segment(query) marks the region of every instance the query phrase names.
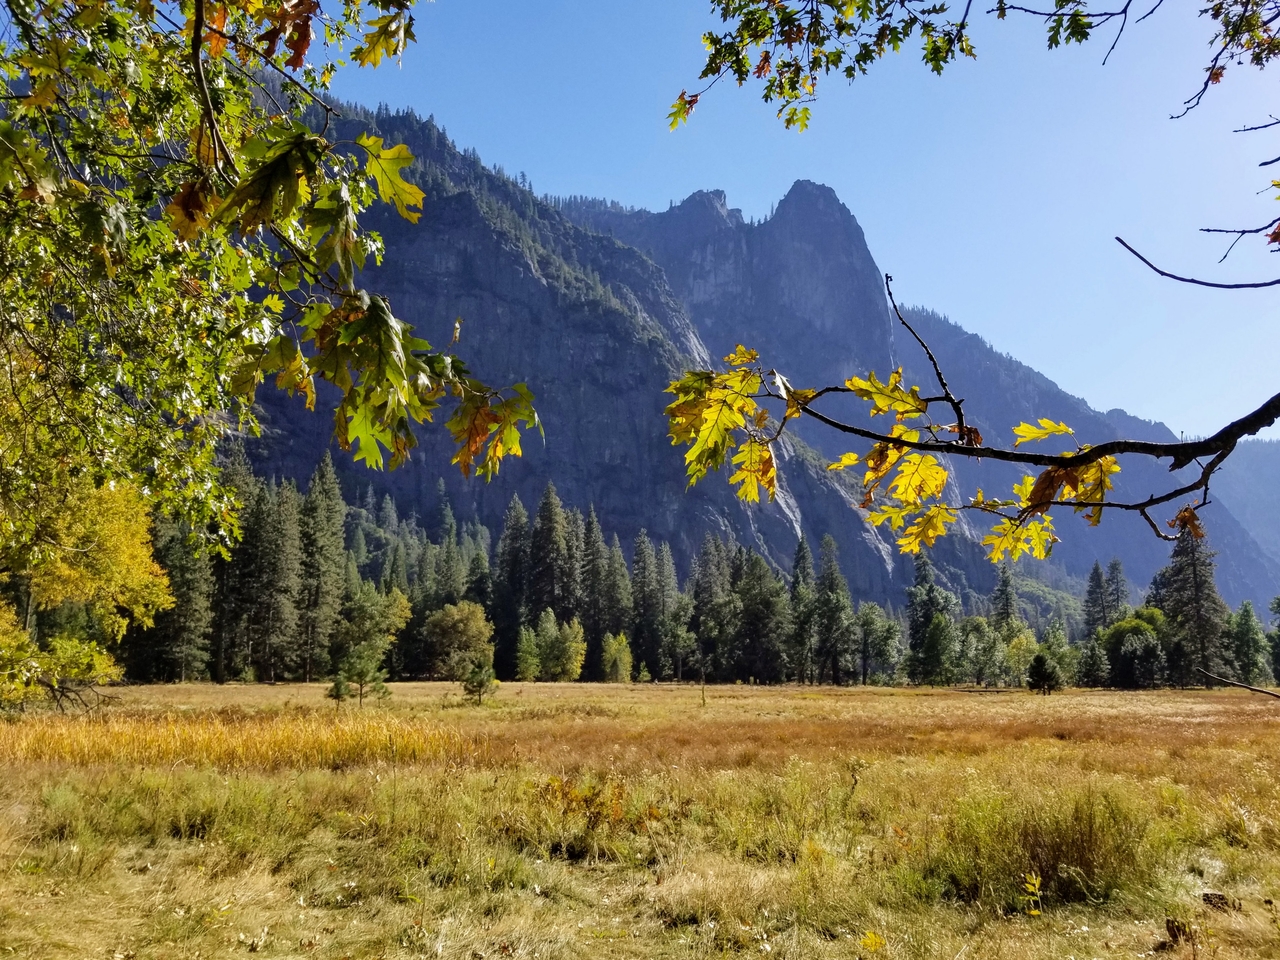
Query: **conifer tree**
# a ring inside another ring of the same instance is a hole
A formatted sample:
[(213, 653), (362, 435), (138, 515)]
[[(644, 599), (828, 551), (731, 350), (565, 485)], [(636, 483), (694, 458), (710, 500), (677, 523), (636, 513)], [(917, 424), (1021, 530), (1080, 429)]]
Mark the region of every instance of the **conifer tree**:
[(1119, 558), (1113, 558), (1108, 565), (1106, 574), (1105, 587), (1106, 607), (1108, 619), (1108, 625), (1124, 618), (1129, 605), (1129, 586), (1123, 572), (1123, 566)]
[(494, 591), (492, 610), (494, 627), (495, 657), (495, 671), (499, 679), (508, 680), (515, 676), (515, 655), (520, 629), (525, 616), (529, 560), (529, 535), (528, 516), (518, 496), (514, 494), (504, 517), (504, 527), (497, 546), (493, 573)]
[(921, 658), (926, 636), (935, 616), (940, 613), (953, 621), (959, 610), (959, 602), (955, 595), (944, 589), (936, 583), (932, 565), (923, 550), (915, 558), (915, 579), (912, 587), (907, 588), (908, 645), (907, 668), (908, 679), (914, 683), (924, 682), (925, 673)]
[(568, 560), (567, 526), (564, 512), (553, 483), (549, 482), (540, 501), (530, 536), (528, 588), (528, 605), (531, 610), (550, 609), (562, 620), (566, 611), (566, 584)]
[(1077, 666), (1075, 682), (1078, 686), (1094, 688), (1108, 686), (1111, 670), (1103, 644), (1097, 634), (1089, 637), (1082, 646), (1080, 658)]
[(1237, 679), (1251, 685), (1270, 685), (1273, 681), (1270, 644), (1254, 612), (1251, 602), (1246, 600), (1241, 605), (1239, 611), (1230, 617), (1229, 630), (1231, 648)]
[(791, 625), (787, 648), (791, 676), (799, 683), (813, 683), (815, 679), (814, 593), (815, 583), (813, 558), (806, 536), (802, 533), (794, 554), (790, 592)]
[(343, 596), (346, 553), (344, 546), (346, 507), (330, 456), (327, 452), (311, 477), (300, 518), (301, 558), (299, 605), (299, 646), (301, 678), (307, 682), (329, 673), (329, 644), (340, 614)]
[(1085, 624), (1085, 637), (1091, 637), (1099, 630), (1109, 627), (1113, 622), (1108, 614), (1108, 604), (1107, 589), (1104, 574), (1100, 563), (1095, 561), (1090, 573), (1083, 605)]
[(301, 549), (299, 525), (299, 497), (291, 482), (277, 488), (261, 486), (246, 526), (245, 541), (246, 581), (243, 586), (249, 604), (245, 665), (251, 665), (257, 678), (269, 682), (287, 678), (291, 667), (297, 662), (297, 603), (301, 586)]
[(589, 510), (584, 529), (584, 541), (581, 565), (582, 598), (581, 607), (581, 620), (587, 645), (586, 668), (588, 680), (602, 680), (602, 641), (608, 630), (608, 591), (610, 554), (593, 506)]
[(944, 612), (936, 612), (933, 617), (926, 631), (917, 655), (917, 668), (920, 678), (918, 682), (930, 685), (945, 685), (953, 682), (956, 656), (956, 641), (953, 621)]
[(585, 521), (579, 509), (565, 510), (566, 549), (564, 560), (561, 620), (571, 621), (576, 618), (580, 621), (583, 608), (583, 564), (585, 548)]
[(997, 585), (991, 597), (991, 624), (999, 632), (1003, 632), (1011, 625), (1019, 620), (1017, 596), (1011, 572), (1007, 563), (1002, 563), (999, 569)]
[(681, 679), (683, 674), (683, 660), (692, 650), (692, 638), (687, 629), (689, 607), (681, 595), (674, 560), (670, 546), (664, 541), (659, 546), (657, 560), (661, 617), (661, 646), (663, 661), (676, 679)]
[(732, 638), (736, 632), (739, 613), (738, 599), (732, 589), (727, 551), (723, 543), (708, 533), (705, 537), (694, 569), (690, 626), (697, 640), (697, 666), (702, 679), (726, 679), (727, 672), (724, 665), (731, 655)]
[(606, 632), (615, 634), (625, 631), (631, 620), (633, 599), (630, 573), (616, 533), (611, 540), (606, 572), (604, 600), (604, 625)]
[(383, 497), (376, 521), (379, 527), (387, 533), (393, 535), (398, 532), (399, 522), (398, 513), (395, 502), (389, 493)]
[(1027, 676), (1028, 687), (1035, 692), (1046, 695), (1062, 688), (1066, 683), (1059, 663), (1045, 652), (1041, 651), (1035, 654), (1029, 666)]
[(478, 550), (472, 554), (467, 575), (467, 585), (463, 599), (479, 604), (488, 612), (491, 610), (492, 596), (492, 583), (488, 561), (484, 552)]
[(1168, 621), (1172, 636), (1167, 665), (1171, 682), (1181, 686), (1212, 682), (1205, 679), (1199, 670), (1221, 676), (1230, 674), (1231, 666), (1225, 631), (1229, 611), (1216, 590), (1213, 556), (1205, 538), (1196, 536), (1189, 528), (1179, 536), (1171, 553), (1170, 563), (1162, 572), (1161, 592), (1162, 609)]
[[(247, 645), (245, 635), (249, 601), (244, 539), (234, 546), (227, 557), (214, 557), (214, 623), (210, 649), (210, 674), (215, 681), (221, 683), (234, 678), (241, 670), (240, 658)], [(242, 508), (242, 528), (256, 501), (261, 483), (254, 475), (242, 446), (236, 443), (230, 449), (222, 475), (223, 484), (234, 493)]]
[(758, 553), (749, 552), (735, 587), (740, 612), (735, 639), (733, 679), (745, 682), (776, 683), (786, 678), (785, 646), (789, 631), (789, 606), (787, 588)]
[(662, 679), (668, 675), (663, 648), (663, 603), (661, 579), (654, 547), (646, 532), (642, 529), (635, 539), (631, 577), (632, 591), (632, 616), (629, 635), (632, 653), (638, 665), (646, 667), (653, 678)]
[(552, 682), (576, 681), (580, 676), (586, 651), (581, 625), (576, 619), (566, 624), (558, 624), (553, 611), (548, 608), (539, 617), (536, 634), (539, 669), (539, 679)]
[(381, 583), (384, 593), (395, 589), (407, 595), (409, 590), (406, 550), (402, 540), (396, 538), (385, 553)]
[(825, 535), (820, 546), (819, 571), (815, 585), (814, 606), (814, 628), (816, 640), (816, 673), (819, 683), (825, 678), (838, 685), (842, 683), (849, 668), (854, 639), (853, 609), (847, 583), (839, 567), (836, 541), (829, 535)]
[(145, 629), (131, 628), (123, 641), (127, 677), (140, 682), (197, 680), (207, 675), (210, 637), (214, 621), (212, 603), (215, 585), (211, 557), (191, 540), (187, 526), (170, 522), (161, 522), (154, 525), (154, 558), (165, 569), (174, 603), (172, 607), (156, 613), (152, 627)]

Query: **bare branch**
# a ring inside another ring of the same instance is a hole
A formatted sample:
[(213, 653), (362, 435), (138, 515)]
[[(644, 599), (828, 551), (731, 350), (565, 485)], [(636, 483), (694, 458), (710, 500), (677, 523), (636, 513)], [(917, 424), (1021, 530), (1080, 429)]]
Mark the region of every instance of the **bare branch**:
[(1208, 281), (1177, 275), (1159, 268), (1118, 236), (1114, 238), (1127, 250), (1156, 273), (1164, 277), (1186, 283), (1217, 289), (1258, 289), (1280, 285), (1280, 278), (1267, 281), (1239, 283), (1224, 283)]
[(1202, 669), (1197, 667), (1197, 672), (1210, 679), (1220, 683), (1245, 689), (1257, 693), (1280, 699), (1280, 693), (1251, 685), (1237, 681), (1227, 679), (1210, 673)]
[[(966, 427), (963, 409), (963, 400), (957, 399), (952, 392), (942, 372), (940, 365), (928, 344), (906, 320), (898, 307), (891, 288), (892, 276), (885, 274), (885, 285), (888, 297), (898, 320), (911, 334), (924, 351), (932, 366), (937, 380), (943, 392), (943, 398), (952, 408), (956, 417), (957, 431), (961, 444), (968, 445), (969, 432)], [(935, 398), (929, 398), (925, 400), (926, 403)]]

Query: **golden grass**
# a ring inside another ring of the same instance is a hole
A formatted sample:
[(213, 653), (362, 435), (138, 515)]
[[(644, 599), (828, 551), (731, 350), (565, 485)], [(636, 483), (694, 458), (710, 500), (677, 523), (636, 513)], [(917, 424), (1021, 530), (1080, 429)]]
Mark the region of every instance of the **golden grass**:
[[(508, 685), (482, 709), (462, 703), (455, 686), (410, 683), (364, 711), (325, 705), (321, 687), (134, 687), (100, 717), (35, 715), (0, 724), (0, 957), (204, 957), (234, 953), (319, 957), (676, 957), (1075, 958), (1143, 955), (1166, 939), (1165, 917), (1188, 921), (1197, 937), (1161, 953), (1169, 957), (1280, 957), (1275, 899), (1280, 898), (1280, 710), (1240, 692), (1072, 693), (1050, 697), (919, 691), (710, 688), (705, 708), (696, 687)], [(1241, 912), (1211, 912), (1199, 897), (1210, 889), (1242, 900)], [(1024, 884), (1032, 871), (1041, 877), (1041, 915), (1031, 915)]]

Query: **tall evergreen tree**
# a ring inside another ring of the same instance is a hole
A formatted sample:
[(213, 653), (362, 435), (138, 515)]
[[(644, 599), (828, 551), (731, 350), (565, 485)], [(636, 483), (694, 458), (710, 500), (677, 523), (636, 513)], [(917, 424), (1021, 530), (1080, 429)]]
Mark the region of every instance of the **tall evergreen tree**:
[(330, 456), (327, 451), (311, 478), (300, 516), (301, 561), (298, 613), (300, 672), (302, 680), (309, 682), (329, 673), (328, 648), (341, 611), (346, 555), (344, 540), (346, 508)]
[(398, 513), (395, 502), (389, 493), (383, 497), (377, 516), (377, 524), (388, 534), (398, 533), (399, 521)]
[(708, 533), (705, 537), (695, 565), (693, 575), (690, 627), (697, 641), (696, 661), (699, 674), (704, 679), (724, 679), (727, 674), (725, 663), (731, 655), (732, 640), (737, 628), (739, 613), (739, 601), (732, 589), (728, 551), (722, 542)]
[(843, 683), (849, 670), (854, 638), (854, 612), (846, 580), (839, 567), (837, 544), (830, 535), (825, 535), (820, 546), (819, 570), (816, 582), (813, 608), (816, 643), (816, 673), (819, 683), (825, 678), (838, 685)]
[(786, 663), (785, 646), (789, 630), (789, 605), (786, 585), (772, 572), (763, 557), (751, 551), (746, 557), (735, 588), (740, 612), (735, 637), (733, 679), (761, 683), (777, 683), (786, 678)]
[(1103, 570), (1099, 562), (1095, 561), (1089, 576), (1084, 601), (1085, 637), (1091, 637), (1099, 630), (1109, 627), (1113, 621), (1108, 614), (1108, 603), (1107, 588)]
[(404, 542), (397, 537), (390, 544), (384, 556), (383, 574), (381, 578), (382, 590), (389, 593), (393, 589), (399, 590), (403, 595), (409, 593), (407, 558)]
[(1270, 644), (1254, 612), (1251, 602), (1244, 600), (1238, 612), (1230, 617), (1229, 629), (1230, 643), (1237, 678), (1242, 682), (1253, 685), (1270, 685), (1273, 681)]
[(664, 679), (670, 674), (666, 667), (662, 641), (663, 635), (663, 605), (662, 588), (656, 553), (652, 542), (643, 529), (637, 536), (634, 545), (631, 579), (632, 589), (632, 619), (629, 631), (630, 647), (637, 671), (643, 665), (654, 679)]
[(1209, 682), (1197, 671), (1202, 670), (1221, 676), (1229, 673), (1231, 656), (1225, 634), (1229, 611), (1217, 591), (1214, 575), (1214, 552), (1210, 550), (1206, 539), (1196, 536), (1188, 528), (1179, 536), (1171, 553), (1170, 564), (1164, 569), (1161, 587), (1163, 610), (1174, 638), (1166, 662), (1171, 681), (1180, 686)]
[(585, 547), (585, 522), (580, 510), (575, 509), (565, 511), (565, 537), (566, 549), (565, 553), (561, 595), (562, 609), (562, 619), (569, 622), (577, 618), (580, 623), (583, 606), (583, 566)]
[[(680, 680), (683, 675), (683, 660), (691, 651), (691, 636), (687, 630), (688, 605), (682, 601), (674, 559), (669, 544), (664, 541), (659, 545), (657, 563), (661, 624), (661, 646), (663, 661), (668, 667), (670, 674)], [(627, 648), (630, 652), (629, 642)]]
[(991, 597), (991, 623), (998, 632), (1003, 632), (1011, 625), (1020, 619), (1018, 612), (1018, 599), (1011, 572), (1007, 563), (1002, 563), (999, 569), (997, 586)]
[(538, 507), (530, 536), (529, 559), (528, 602), (529, 609), (539, 611), (550, 609), (561, 622), (565, 621), (566, 603), (566, 582), (568, 551), (566, 522), (564, 512), (553, 483), (548, 483)]
[(585, 664), (586, 680), (601, 681), (602, 648), (603, 640), (608, 631), (607, 601), (609, 574), (609, 551), (594, 509), (590, 507), (585, 524), (583, 552), (581, 562), (581, 618), (587, 650)]
[(1124, 618), (1129, 604), (1129, 587), (1123, 571), (1123, 566), (1119, 558), (1113, 558), (1108, 564), (1105, 583), (1106, 608), (1108, 619), (1108, 625)]
[(258, 679), (271, 682), (288, 677), (292, 666), (297, 662), (297, 601), (300, 592), (301, 550), (299, 523), (299, 498), (296, 489), (290, 483), (274, 489), (265, 485), (261, 487), (246, 524), (244, 547), (247, 577), (242, 585), (248, 603), (245, 658), (243, 666), (251, 666)]
[(1081, 655), (1077, 666), (1075, 681), (1078, 686), (1094, 688), (1106, 686), (1110, 681), (1111, 668), (1102, 642), (1097, 633), (1089, 636), (1081, 648)]
[(917, 659), (917, 669), (920, 683), (931, 685), (945, 685), (953, 682), (956, 658), (956, 643), (954, 623), (946, 613), (936, 612), (924, 634), (924, 640), (919, 649)]
[[(243, 540), (229, 551), (229, 557), (214, 557), (214, 622), (210, 648), (210, 674), (215, 681), (221, 683), (233, 678), (241, 671), (240, 656), (246, 646), (245, 635), (248, 601), (248, 583), (246, 579), (245, 545)], [(222, 474), (223, 485), (234, 493), (242, 508), (242, 516), (246, 519), (256, 500), (261, 483), (254, 475), (242, 446), (236, 443), (230, 449)]]
[(484, 552), (478, 550), (472, 554), (468, 569), (466, 590), (464, 594), (464, 599), (480, 605), (489, 613), (491, 609), (492, 597), (492, 584), (490, 570), (487, 558)]
[(493, 575), (494, 584), (493, 611), (495, 658), (495, 672), (500, 680), (511, 680), (515, 675), (517, 646), (520, 628), (524, 621), (529, 570), (530, 533), (527, 514), (518, 496), (514, 494), (504, 517), (504, 527), (497, 546)]
[(208, 553), (191, 542), (188, 527), (170, 522), (160, 522), (155, 525), (153, 536), (155, 560), (165, 569), (174, 601), (173, 607), (155, 614), (153, 627), (146, 629), (131, 628), (123, 642), (123, 658), (129, 679), (144, 682), (197, 680), (207, 675), (210, 637), (214, 620), (212, 604), (215, 586), (211, 559)]
[(604, 625), (607, 633), (616, 634), (625, 632), (631, 620), (633, 599), (631, 580), (626, 561), (616, 533), (611, 539), (605, 582), (604, 611)]
[(939, 586), (936, 582), (932, 565), (922, 550), (915, 558), (915, 579), (912, 587), (907, 588), (908, 601), (907, 610), (909, 651), (907, 658), (908, 679), (914, 683), (924, 682), (925, 670), (921, 659), (928, 632), (935, 616), (940, 613), (949, 619), (954, 620), (959, 611), (959, 602), (955, 595)]
[(813, 558), (806, 536), (802, 533), (794, 554), (790, 590), (790, 605), (791, 621), (787, 649), (791, 675), (798, 683), (813, 683), (815, 679), (816, 652), (814, 626), (814, 602), (815, 580)]

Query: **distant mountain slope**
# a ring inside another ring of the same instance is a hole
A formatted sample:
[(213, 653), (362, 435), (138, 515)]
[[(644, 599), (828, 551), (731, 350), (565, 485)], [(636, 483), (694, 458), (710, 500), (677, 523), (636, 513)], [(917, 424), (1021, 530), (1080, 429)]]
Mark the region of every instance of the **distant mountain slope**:
[[(934, 377), (921, 350), (889, 314), (880, 273), (854, 216), (827, 187), (799, 180), (764, 223), (746, 223), (719, 191), (700, 192), (661, 214), (624, 209), (614, 204), (578, 199), (560, 202), (561, 209), (584, 225), (638, 247), (660, 265), (713, 353), (725, 352), (739, 341), (755, 347), (796, 385), (821, 386), (839, 382), (852, 373), (874, 370), (883, 375), (901, 363), (908, 381), (928, 389)], [(1096, 443), (1125, 434), (1160, 440), (1176, 439), (1164, 425), (1140, 420), (1120, 410), (1100, 413), (1038, 373), (936, 313), (915, 307), (907, 317), (936, 353), (957, 395), (965, 398), (969, 420), (987, 436), (1009, 439), (1009, 429), (1020, 421), (1046, 416), (1069, 423), (1081, 442)], [(1063, 540), (1053, 557), (1076, 577), (1086, 576), (1094, 561), (1119, 556), (1134, 583), (1142, 587), (1167, 560), (1168, 549), (1136, 515), (1111, 511), (1098, 529), (1059, 509), (1057, 527)], [(1204, 513), (1219, 557), (1220, 585), (1229, 602), (1270, 597), (1280, 586), (1280, 564), (1263, 552), (1228, 509), (1213, 504)], [(952, 464), (963, 495), (982, 487), (992, 494), (1008, 491), (1021, 474), (1010, 465), (965, 461)], [(1117, 479), (1117, 493), (1140, 498), (1167, 485), (1169, 475), (1158, 463), (1131, 458)], [(809, 421), (801, 428), (807, 441), (832, 458), (845, 449), (842, 435)], [(838, 413), (857, 422), (861, 415), (852, 400)]]
[[(640, 252), (613, 239), (584, 229), (503, 175), (485, 168), (474, 155), (457, 151), (432, 123), (404, 114), (355, 115), (347, 124), (374, 127), (379, 135), (408, 144), (418, 159), (412, 173), (428, 194), (419, 226), (390, 215), (374, 221), (387, 246), (383, 267), (369, 269), (363, 282), (390, 297), (395, 312), (433, 343), (448, 342), (456, 318), (463, 318), (460, 351), (477, 375), (496, 384), (527, 380), (547, 430), (545, 446), (535, 433), (524, 440), (525, 458), (507, 462), (494, 483), (464, 482), (449, 464), (451, 448), (442, 428), (420, 430), (423, 443), (408, 468), (376, 476), (340, 457), (347, 487), (393, 493), (403, 509), (424, 512), (434, 507), (436, 478), (444, 475), (456, 508), (498, 529), (509, 498), (517, 491), (531, 512), (549, 479), (569, 505), (594, 504), (605, 526), (628, 542), (642, 529), (670, 544), (685, 571), (706, 533), (729, 534), (759, 550), (781, 569), (787, 569), (802, 529), (815, 545), (828, 531), (837, 538), (845, 570), (858, 596), (900, 605), (911, 568), (852, 507), (861, 494), (854, 478), (829, 473), (820, 457), (796, 442), (782, 452), (778, 501), (754, 507), (741, 504), (720, 476), (687, 491), (681, 452), (670, 445), (664, 416), (665, 386), (687, 368), (709, 363), (708, 349), (658, 266)], [(254, 452), (263, 469), (304, 480), (328, 440), (329, 419), (306, 414), (298, 404), (264, 390), (262, 401), (269, 434)], [(959, 540), (942, 555), (955, 567), (978, 570), (977, 589), (986, 592), (990, 575), (972, 545)]]
[(1211, 494), (1245, 525), (1261, 548), (1276, 562), (1280, 563), (1280, 459), (1280, 440), (1253, 440), (1242, 441), (1220, 471), (1211, 488)]

